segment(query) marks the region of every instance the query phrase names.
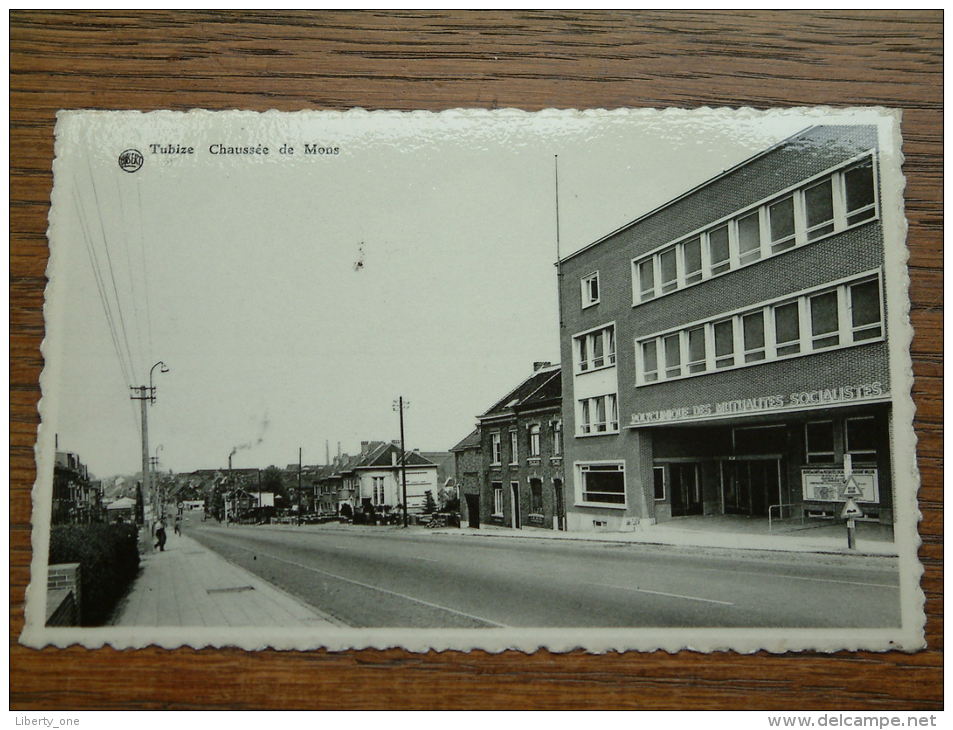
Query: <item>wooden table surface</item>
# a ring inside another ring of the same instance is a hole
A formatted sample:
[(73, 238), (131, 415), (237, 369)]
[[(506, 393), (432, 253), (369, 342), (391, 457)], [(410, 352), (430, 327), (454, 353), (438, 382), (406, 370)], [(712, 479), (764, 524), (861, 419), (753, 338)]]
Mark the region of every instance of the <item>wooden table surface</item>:
[[(11, 113), (10, 393), (11, 529), (11, 707), (17, 709), (218, 708), (536, 708), (897, 710), (942, 708), (942, 207), (942, 13), (938, 11), (669, 12), (479, 11), (254, 13), (13, 11), (10, 15)], [(553, 655), (436, 653), (416, 655), (395, 650), (345, 653), (214, 650), (29, 650), (18, 645), (30, 559), (30, 519), (43, 317), (54, 114), (64, 108), (141, 109), (394, 109), (598, 107), (818, 106), (885, 105), (902, 109), (909, 237), (918, 456), (922, 479), (920, 495), (929, 648), (921, 653), (681, 654)]]

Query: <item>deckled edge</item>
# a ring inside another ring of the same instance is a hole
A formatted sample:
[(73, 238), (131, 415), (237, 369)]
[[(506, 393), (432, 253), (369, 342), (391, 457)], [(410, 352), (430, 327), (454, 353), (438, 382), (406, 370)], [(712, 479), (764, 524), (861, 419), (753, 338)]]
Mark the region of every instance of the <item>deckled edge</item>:
[[(924, 571), (917, 554), (921, 542), (917, 526), (922, 517), (918, 508), (919, 474), (916, 462), (911, 345), (914, 333), (910, 318), (907, 230), (903, 199), (901, 112), (881, 107), (846, 108), (798, 107), (757, 110), (747, 107), (704, 107), (693, 109), (670, 107), (663, 109), (547, 109), (536, 112), (510, 108), (496, 110), (455, 108), (438, 112), (352, 109), (344, 111), (215, 111), (196, 109), (185, 112), (162, 110), (143, 112), (88, 110), (60, 111), (57, 115), (53, 165), (54, 179), (47, 236), (50, 251), (44, 307), (45, 335), (40, 347), (45, 363), (40, 377), (41, 397), (38, 406), (41, 420), (35, 450), (37, 477), (32, 490), (33, 503), (31, 579), (26, 591), (25, 624), (18, 641), (31, 648), (81, 646), (88, 648), (134, 649), (155, 646), (166, 648), (220, 648), (341, 651), (398, 648), (417, 653), (453, 651), (498, 653), (505, 651), (566, 653), (576, 651), (598, 654), (630, 651), (771, 653), (860, 651), (917, 651), (925, 648), (925, 596), (919, 584)], [(505, 629), (449, 630), (359, 629), (310, 630), (302, 637), (302, 629), (257, 629), (258, 636), (248, 636), (249, 628), (148, 628), (149, 638), (140, 635), (145, 628), (52, 628), (44, 626), (53, 457), (51, 423), (57, 423), (57, 403), (44, 396), (56, 382), (61, 359), (52, 351), (59, 340), (57, 320), (52, 316), (62, 304), (55, 282), (57, 266), (57, 214), (64, 204), (61, 176), (64, 127), (74, 118), (90, 115), (184, 116), (189, 115), (246, 115), (256, 117), (312, 114), (341, 119), (351, 115), (370, 115), (397, 118), (445, 115), (569, 118), (597, 115), (696, 115), (705, 113), (732, 116), (739, 119), (794, 114), (831, 122), (854, 123), (847, 118), (853, 114), (876, 115), (881, 161), (881, 202), (884, 236), (884, 279), (887, 292), (894, 448), (893, 471), (911, 478), (915, 487), (895, 502), (895, 538), (900, 554), (902, 627), (881, 629), (581, 629)]]

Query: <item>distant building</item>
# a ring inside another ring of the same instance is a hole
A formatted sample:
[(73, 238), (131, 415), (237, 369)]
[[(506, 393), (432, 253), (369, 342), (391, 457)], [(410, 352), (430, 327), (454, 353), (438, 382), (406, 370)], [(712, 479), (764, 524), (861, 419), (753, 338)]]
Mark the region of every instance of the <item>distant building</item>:
[(53, 481), (51, 524), (84, 524), (94, 522), (100, 522), (105, 519), (102, 485), (101, 481), (91, 481), (86, 467), (75, 453), (57, 451), (55, 458)]
[(518, 528), (525, 526), (552, 529), (564, 529), (565, 506), (563, 492), (561, 367), (538, 361), (532, 375), (478, 417), (478, 428), (450, 450), (455, 454), (456, 477), (461, 493), (461, 511), (463, 524), (476, 527), (483, 523)]

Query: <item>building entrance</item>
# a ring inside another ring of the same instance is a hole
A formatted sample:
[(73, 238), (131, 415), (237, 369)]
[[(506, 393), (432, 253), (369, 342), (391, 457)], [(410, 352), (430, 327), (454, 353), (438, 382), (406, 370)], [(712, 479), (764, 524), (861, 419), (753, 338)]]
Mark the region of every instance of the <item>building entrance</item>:
[(466, 493), (465, 496), (467, 506), (468, 520), (469, 527), (474, 528), (480, 528), (480, 503), (479, 494)]
[(769, 506), (783, 503), (780, 491), (781, 460), (777, 459), (740, 459), (723, 462), (724, 510), (726, 514), (739, 514), (762, 517), (768, 517)]
[(671, 506), (672, 516), (698, 515), (703, 514), (703, 504), (697, 463), (673, 463), (668, 465), (669, 487), (671, 494)]

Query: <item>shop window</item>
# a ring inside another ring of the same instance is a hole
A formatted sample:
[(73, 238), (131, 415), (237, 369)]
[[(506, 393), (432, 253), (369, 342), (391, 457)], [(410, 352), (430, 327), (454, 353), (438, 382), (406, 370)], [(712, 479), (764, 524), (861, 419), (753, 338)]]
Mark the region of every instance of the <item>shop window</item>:
[(726, 224), (714, 229), (708, 233), (709, 250), (710, 256), (711, 275), (714, 276), (727, 271), (730, 269), (730, 256), (728, 226)]
[(676, 289), (678, 285), (677, 276), (677, 265), (676, 248), (673, 247), (659, 254), (661, 293), (664, 294)]
[(581, 498), (583, 502), (588, 503), (616, 505), (625, 505), (625, 497), (624, 464), (617, 463), (609, 464), (584, 464), (579, 466), (581, 486)]
[(872, 160), (868, 158), (862, 162), (848, 169), (843, 175), (846, 203), (847, 224), (852, 225), (873, 218), (875, 214), (875, 197)]
[(852, 338), (855, 342), (868, 339), (880, 337), (882, 332), (881, 323), (880, 293), (878, 280), (870, 280), (850, 286), (850, 299)]
[(501, 482), (493, 482), (492, 485), (493, 494), (494, 516), (502, 517), (504, 513), (504, 507), (503, 488)]
[(805, 423), (806, 463), (833, 463), (835, 459), (834, 438), (834, 421), (816, 421)]
[(680, 335), (677, 333), (663, 338), (663, 342), (665, 362), (665, 374), (666, 378), (677, 377), (681, 375), (681, 350)]
[(529, 429), (529, 457), (540, 457), (540, 437), (541, 429), (539, 424), (532, 424)]
[(501, 435), (498, 433), (491, 433), (491, 453), (492, 463), (497, 465), (502, 463)]
[(768, 206), (770, 229), (771, 251), (776, 253), (795, 246), (794, 198), (790, 196)]
[(653, 467), (653, 481), (654, 501), (664, 501), (666, 497), (665, 492), (665, 468), (661, 466), (657, 467)]
[(658, 380), (658, 348), (656, 338), (642, 343), (642, 378), (643, 382), (653, 382)]
[(877, 452), (877, 444), (878, 438), (876, 417), (870, 416), (868, 417), (854, 417), (845, 419), (845, 451), (851, 455), (854, 462), (876, 462)]
[(530, 479), (530, 512), (533, 514), (543, 514), (543, 509), (542, 482), (538, 479)]
[(688, 344), (689, 356), (687, 365), (689, 373), (701, 372), (706, 369), (705, 327), (697, 327), (688, 331)]
[(510, 442), (510, 464), (514, 464), (518, 463), (518, 432), (514, 430), (509, 432)]
[(774, 307), (776, 351), (778, 357), (799, 353), (800, 350), (799, 303), (795, 301), (787, 304)]
[(839, 345), (837, 298), (837, 291), (832, 291), (810, 298), (811, 311), (812, 345), (814, 349), (819, 349)]
[(645, 301), (654, 298), (655, 294), (655, 283), (654, 258), (650, 258), (638, 264), (640, 288), (640, 301)]
[(596, 272), (585, 277), (581, 280), (582, 292), (582, 305), (584, 308), (598, 303), (600, 299), (599, 282), (599, 274)]
[(832, 180), (828, 179), (805, 190), (804, 195), (806, 209), (807, 229), (807, 239), (812, 240), (834, 231), (834, 217)]
[(734, 351), (735, 347), (734, 340), (733, 321), (729, 319), (714, 324), (715, 364), (716, 368), (720, 368), (729, 367), (734, 365)]
[(738, 220), (738, 232), (739, 260), (742, 265), (758, 260), (761, 255), (761, 249), (760, 212), (757, 211)]
[(742, 318), (745, 356), (745, 362), (753, 362), (765, 359), (765, 348), (764, 315), (762, 311), (758, 311), (745, 316)]
[(683, 244), (684, 273), (685, 285), (699, 282), (702, 278), (701, 242), (699, 236), (688, 241)]

